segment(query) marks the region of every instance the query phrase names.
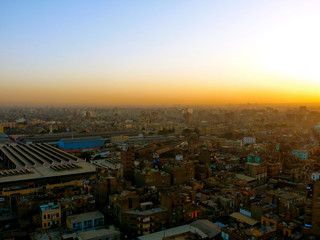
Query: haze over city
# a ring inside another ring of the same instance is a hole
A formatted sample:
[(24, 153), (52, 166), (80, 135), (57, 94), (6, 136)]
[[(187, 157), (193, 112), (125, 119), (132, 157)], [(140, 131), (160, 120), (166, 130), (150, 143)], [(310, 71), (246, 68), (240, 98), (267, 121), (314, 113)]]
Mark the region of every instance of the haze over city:
[(0, 240), (289, 240), (320, 240), (320, 93), (320, 0), (314, 0), (236, 0), (187, 0), (90, 0), (1, 0), (0, 8)]
[(0, 78), (1, 86), (0, 105), (131, 105), (218, 104), (271, 103), (319, 103), (320, 77), (319, 59), (320, 53), (320, 34), (318, 30), (320, 21), (320, 1), (314, 1), (158, 1), (89, 1), (54, 1), (0, 1)]

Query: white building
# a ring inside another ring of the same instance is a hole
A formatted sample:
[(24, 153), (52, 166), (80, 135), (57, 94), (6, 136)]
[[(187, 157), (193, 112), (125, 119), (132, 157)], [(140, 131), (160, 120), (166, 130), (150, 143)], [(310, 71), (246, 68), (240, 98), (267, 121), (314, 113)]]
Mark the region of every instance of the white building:
[(320, 172), (316, 172), (311, 174), (311, 179), (314, 181), (320, 181)]
[(244, 146), (246, 144), (255, 144), (256, 142), (256, 138), (254, 137), (243, 137), (243, 142)]

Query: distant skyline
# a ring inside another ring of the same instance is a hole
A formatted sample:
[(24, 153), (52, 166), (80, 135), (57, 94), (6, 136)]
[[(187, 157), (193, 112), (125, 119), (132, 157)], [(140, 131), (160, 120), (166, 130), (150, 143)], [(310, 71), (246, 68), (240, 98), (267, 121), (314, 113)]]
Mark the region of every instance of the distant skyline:
[(320, 103), (320, 30), (320, 1), (283, 0), (253, 1), (168, 1), (84, 1), (80, 0), (58, 1), (20, 1), (2, 0), (0, 4), (0, 105), (161, 105), (187, 104), (192, 105), (240, 104), (253, 103)]

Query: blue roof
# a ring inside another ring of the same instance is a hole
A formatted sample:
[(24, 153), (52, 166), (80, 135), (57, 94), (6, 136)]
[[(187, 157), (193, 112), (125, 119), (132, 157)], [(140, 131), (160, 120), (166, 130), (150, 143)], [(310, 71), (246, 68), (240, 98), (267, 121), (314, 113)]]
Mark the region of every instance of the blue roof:
[(54, 209), (58, 209), (58, 205), (56, 205), (52, 202), (50, 203), (45, 205), (41, 205), (40, 207), (42, 211), (44, 211)]
[(226, 225), (225, 225), (220, 222), (218, 222), (214, 223), (220, 227), (226, 227)]

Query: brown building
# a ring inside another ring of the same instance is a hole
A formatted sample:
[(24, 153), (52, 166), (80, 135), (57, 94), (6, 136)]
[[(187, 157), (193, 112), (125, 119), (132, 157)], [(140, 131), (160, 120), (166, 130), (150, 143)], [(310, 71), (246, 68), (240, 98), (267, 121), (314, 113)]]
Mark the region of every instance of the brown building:
[(261, 224), (265, 226), (265, 227), (269, 227), (275, 229), (273, 230), (277, 230), (280, 226), (281, 228), (281, 219), (276, 215), (267, 214), (261, 217)]
[(272, 229), (265, 229), (253, 228), (241, 229), (236, 226), (229, 226), (222, 228), (222, 237), (223, 239), (236, 240), (246, 240), (250, 239), (261, 240), (273, 239), (276, 235), (276, 231)]
[(183, 161), (176, 160), (168, 162), (163, 166), (163, 171), (170, 173), (171, 177), (171, 185), (179, 185), (187, 182), (195, 177), (195, 172), (194, 163), (191, 161)]
[(168, 217), (168, 210), (162, 207), (153, 207), (153, 202), (144, 202), (146, 203), (141, 203), (139, 209), (123, 211), (121, 214), (121, 224), (123, 231), (129, 233), (132, 237), (136, 237), (142, 235), (149, 234), (160, 230), (167, 225)]
[(210, 165), (211, 161), (211, 152), (207, 150), (202, 149), (200, 150), (199, 159), (199, 163), (205, 165)]
[(164, 207), (169, 210), (169, 226), (176, 226), (192, 222), (192, 221), (197, 219), (202, 216), (205, 212), (205, 210), (199, 206), (193, 203), (196, 197), (195, 192), (187, 193), (178, 192), (172, 189), (167, 189), (160, 192), (160, 204)]
[(210, 170), (208, 166), (200, 164), (196, 164), (195, 169), (195, 178), (198, 180), (204, 180), (208, 178), (209, 176), (210, 178)]
[(57, 204), (61, 209), (61, 213), (62, 223), (65, 223), (66, 219), (66, 217), (75, 214), (79, 214), (84, 212), (91, 211), (95, 210), (96, 206), (95, 199), (92, 195), (83, 194), (81, 195), (76, 195), (71, 197), (63, 198), (57, 200)]
[(252, 177), (256, 178), (258, 183), (262, 183), (266, 182), (267, 178), (267, 167), (265, 164), (255, 163), (246, 163), (245, 170), (247, 175), (251, 176)]
[(127, 146), (123, 148), (121, 152), (121, 161), (123, 172), (123, 178), (125, 178), (127, 180), (132, 180), (134, 176), (134, 158), (135, 160), (134, 153), (134, 149), (131, 147), (127, 147)]
[(261, 221), (261, 217), (266, 214), (276, 213), (275, 212), (277, 211), (276, 207), (274, 207), (270, 205), (263, 202), (259, 202), (251, 204), (251, 210), (252, 218), (253, 218), (258, 221)]
[(266, 202), (269, 203), (276, 205), (277, 213), (286, 220), (290, 220), (298, 218), (303, 213), (304, 209), (304, 207), (305, 197), (297, 192), (292, 191), (280, 190), (271, 190), (266, 193)]
[(121, 221), (121, 212), (126, 211), (131, 209), (135, 209), (139, 207), (140, 198), (139, 197), (136, 190), (131, 190), (133, 191), (126, 191), (120, 194), (110, 195), (109, 198), (109, 203), (111, 211), (111, 213), (114, 219), (114, 221), (120, 223)]
[(120, 191), (120, 183), (118, 182), (116, 177), (110, 176), (107, 174), (107, 170), (103, 168), (97, 168), (96, 175), (96, 180), (92, 187), (93, 194), (97, 200), (98, 204), (104, 204), (108, 202), (109, 198), (110, 195), (115, 194)]
[(309, 184), (308, 183), (307, 190), (305, 204), (305, 226), (306, 230), (311, 229), (312, 233), (312, 234), (320, 236), (320, 182), (314, 182)]
[(157, 188), (161, 188), (170, 187), (171, 183), (171, 175), (163, 171), (161, 171), (154, 169), (148, 169), (150, 170), (145, 169), (141, 171), (137, 171), (135, 175), (136, 180), (136, 184), (138, 187), (151, 186), (156, 186)]
[(279, 162), (268, 162), (267, 165), (267, 175), (269, 178), (273, 178), (278, 176), (280, 174), (281, 168), (281, 163)]

